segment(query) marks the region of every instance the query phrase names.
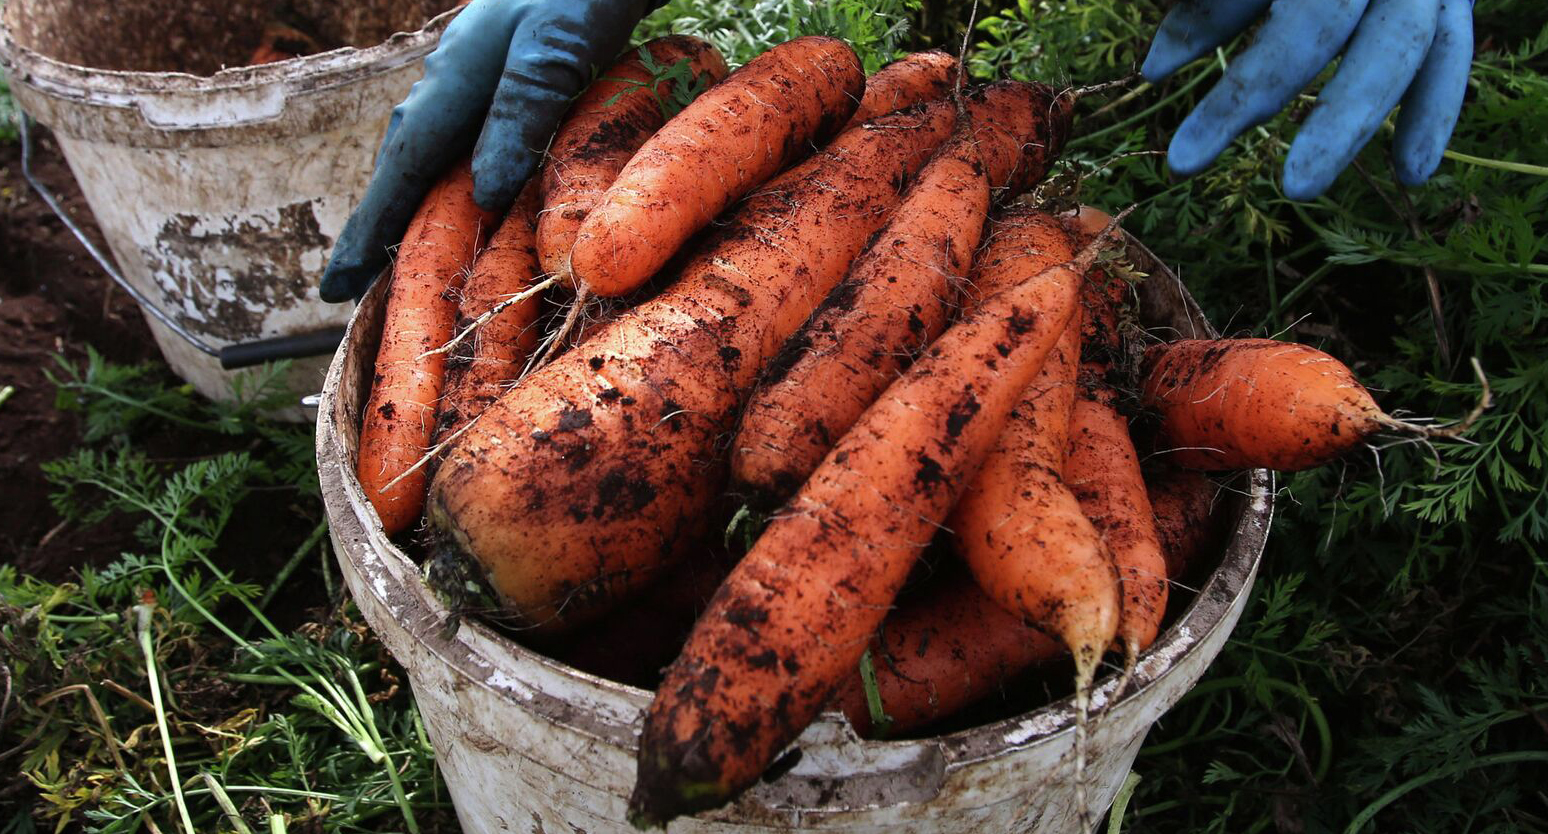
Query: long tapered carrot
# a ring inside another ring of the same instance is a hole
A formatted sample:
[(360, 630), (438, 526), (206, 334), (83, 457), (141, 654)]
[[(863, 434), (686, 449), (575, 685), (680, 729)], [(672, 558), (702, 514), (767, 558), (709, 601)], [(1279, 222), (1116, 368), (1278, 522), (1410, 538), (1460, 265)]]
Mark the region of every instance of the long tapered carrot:
[(579, 284), (603, 296), (623, 295), (639, 287), (693, 236), (732, 203), (814, 148), (846, 123), (863, 93), (864, 75), (853, 49), (835, 37), (807, 36), (778, 45), (755, 58), (678, 113), (637, 151), (577, 230), (568, 270)]
[[(753, 502), (773, 506), (786, 498), (810, 475), (835, 442), (908, 363), (919, 348), (939, 335), (957, 293), (964, 266), (955, 259), (963, 244), (973, 249), (980, 237), (983, 195), (967, 200), (963, 187), (981, 189), (976, 180), (958, 174), (933, 186), (934, 190), (957, 189), (949, 199), (923, 198), (956, 209), (957, 215), (943, 214), (911, 235), (884, 237), (783, 349), (750, 401), (732, 448), (734, 488)], [(1061, 149), (1069, 127), (1069, 99), (1044, 85), (1022, 86), (1033, 102), (1026, 109), (970, 120), (966, 129), (990, 188), (1008, 200), (1045, 173)], [(973, 90), (967, 97), (982, 110), (984, 92)], [(972, 204), (975, 215), (960, 214)]]
[[(694, 536), (724, 489), (724, 437), (734, 425), (737, 409), (771, 357), (833, 287), (900, 199), (899, 190), (917, 173), (953, 128), (955, 107), (944, 101), (894, 113), (844, 135), (743, 202), (686, 262), (676, 283), (596, 331), (582, 345), (524, 378), (451, 447), (432, 484), (428, 512), (438, 535), (437, 549), (477, 564), (512, 615), (531, 625), (562, 630), (636, 592), (693, 549)], [(1028, 107), (1048, 101), (1036, 86), (1009, 81), (967, 97), (974, 126), (1021, 122)], [(1023, 146), (1045, 145), (1049, 137), (1030, 120)]]
[(721, 804), (757, 779), (778, 751), (808, 725), (857, 662), (915, 561), (1000, 433), (1009, 412), (1065, 328), (1076, 307), (1081, 274), (1094, 255), (1086, 253), (1072, 265), (1051, 268), (991, 298), (941, 336), (855, 424), (727, 578), (664, 678), (646, 715), (629, 815), (636, 824), (658, 824), (684, 813)]
[[(535, 296), (504, 307), (457, 346), (446, 361), (445, 380), (436, 436), (438, 443), (452, 436), (496, 400), (519, 375), (524, 361), (537, 345), (540, 334), (536, 325), (543, 298)], [(529, 289), (540, 278), (534, 243), (536, 204), (536, 190), (530, 182), (474, 261), (472, 268), (460, 291), (455, 329), (463, 330), (510, 297)]]
[(845, 129), (853, 127), (895, 110), (945, 96), (951, 89), (958, 66), (956, 59), (945, 51), (929, 50), (910, 54), (887, 65), (866, 80), (864, 95)]
[(426, 196), (397, 249), (371, 393), (363, 418), (356, 474), (389, 535), (404, 531), (419, 518), (424, 505), (426, 476), (423, 468), (408, 472), (422, 461), (435, 431), (435, 416), (444, 377), (445, 357), (441, 354), (420, 357), (450, 340), (456, 319), (457, 293), (465, 270), (492, 227), (494, 216), (473, 203), (471, 161), (464, 160), (452, 169)]
[[(1119, 615), (1118, 585), (1111, 555), (1063, 480), (1080, 349), (1081, 316), (1077, 310), (1033, 382), (1023, 392), (1003, 432), (948, 521), (959, 551), (982, 588), (999, 604), (1059, 638), (1075, 655), (1080, 688), (1089, 686), (1101, 657), (1116, 633)], [(1026, 274), (1033, 274), (1070, 258), (1070, 240), (1057, 219), (1041, 212), (1022, 212), (1002, 223), (975, 273), (977, 292), (991, 292)]]
[(561, 274), (581, 224), (639, 147), (664, 124), (668, 117), (665, 105), (680, 93), (677, 76), (655, 77), (638, 51), (643, 50), (656, 67), (671, 67), (686, 60), (688, 73), (699, 83), (713, 84), (725, 77), (728, 68), (719, 52), (710, 43), (691, 36), (673, 35), (648, 41), (603, 72), (571, 106), (551, 143), (540, 174), (542, 207), (537, 226), (537, 251), (544, 273)]

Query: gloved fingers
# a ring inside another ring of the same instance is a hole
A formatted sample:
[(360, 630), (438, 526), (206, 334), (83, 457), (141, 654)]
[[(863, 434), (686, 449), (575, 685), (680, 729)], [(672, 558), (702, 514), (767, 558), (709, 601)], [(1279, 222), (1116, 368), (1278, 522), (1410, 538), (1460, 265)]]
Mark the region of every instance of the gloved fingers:
[(474, 200), (482, 207), (496, 211), (509, 205), (531, 173), (571, 100), (588, 84), (596, 70), (616, 58), (624, 48), (633, 26), (647, 10), (643, 0), (567, 0), (541, 4), (522, 20), (509, 43), (500, 77), (474, 153)]
[(423, 197), (452, 162), (466, 154), (493, 95), (511, 38), (527, 4), (506, 0), (473, 0), (447, 27), (434, 51), (425, 60), (425, 76), (413, 85), (407, 98), (395, 108), (367, 190), (337, 240), (321, 281), (320, 294), (325, 301), (338, 302), (361, 296), (389, 261), (389, 249), (400, 241)]
[(1141, 68), (1142, 77), (1153, 83), (1160, 81), (1181, 67), (1230, 40), (1244, 30), (1268, 8), (1271, 0), (1181, 0), (1169, 10), (1159, 27)]
[(1435, 38), (1412, 84), (1403, 98), (1397, 120), (1394, 144), (1394, 160), (1399, 182), (1413, 187), (1425, 182), (1437, 168), (1458, 118), (1467, 87), (1474, 46), (1471, 0), (1441, 0)]
[(1285, 164), (1283, 184), (1286, 196), (1296, 200), (1309, 200), (1324, 192), (1378, 130), (1382, 122), (1410, 86), (1434, 40), (1440, 0), (1372, 0), (1349, 44), (1334, 77), (1323, 87), (1316, 105), (1291, 145)]
[(1253, 43), (1237, 56), (1221, 79), (1188, 116), (1171, 139), (1167, 163), (1178, 175), (1191, 176), (1206, 168), (1238, 134), (1278, 113), (1344, 47), (1366, 9), (1367, 0), (1275, 0)]

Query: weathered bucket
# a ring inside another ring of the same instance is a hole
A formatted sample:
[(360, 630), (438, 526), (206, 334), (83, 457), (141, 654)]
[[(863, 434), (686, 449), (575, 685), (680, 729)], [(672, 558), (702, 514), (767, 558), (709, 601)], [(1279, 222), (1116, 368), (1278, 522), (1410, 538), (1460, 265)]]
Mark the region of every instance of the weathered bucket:
[[(348, 585), (365, 618), (406, 670), (465, 834), (519, 831), (613, 833), (632, 832), (625, 818), (643, 712), (652, 693), (583, 673), (536, 653), (473, 621), (448, 636), (442, 626), (448, 611), (425, 586), (416, 565), (389, 541), (354, 474), (359, 426), (380, 333), (383, 289), (381, 282), (361, 303), (327, 376), (317, 431), (320, 475), (333, 541)], [(840, 713), (825, 714), (795, 742), (803, 754), (790, 772), (753, 788), (727, 808), (671, 823), (673, 833), (805, 831), (1069, 834), (1077, 829), (1072, 771), (1073, 708), (1066, 700), (1013, 718), (941, 737), (886, 742), (860, 741)], [(1151, 725), (1196, 682), (1223, 646), (1249, 597), (1272, 514), (1270, 473), (1255, 470), (1231, 508), (1232, 532), (1220, 564), (1190, 606), (1141, 659), (1132, 689), (1113, 704), (1114, 679), (1103, 681), (1092, 704), (1105, 713), (1094, 723), (1088, 769), (1094, 805), (1105, 809), (1111, 802)], [(1177, 278), (1140, 245), (1132, 244), (1130, 254), (1139, 269), (1150, 274), (1141, 292), (1144, 321), (1184, 336), (1214, 335)]]
[(334, 239), (364, 190), (390, 110), (422, 73), (421, 62), (451, 15), (432, 16), (455, 4), (452, 0), (380, 0), (342, 4), (309, 0), (292, 4), (331, 51), (259, 66), (242, 67), (262, 37), (272, 3), (252, 0), (118, 0), (112, 3), (83, 3), (78, 0), (7, 0), (0, 28), (0, 54), (21, 109), (52, 128), (123, 276), (141, 300), (165, 314), (166, 323), (146, 312), (153, 333), (171, 369), (212, 399), (230, 396), (230, 373), (221, 367), (220, 349), (275, 338), (311, 343), (313, 359), (297, 362), (289, 384), (296, 393), (315, 393), (321, 384), (331, 343), (350, 314), (350, 307), (321, 303), (315, 286)]

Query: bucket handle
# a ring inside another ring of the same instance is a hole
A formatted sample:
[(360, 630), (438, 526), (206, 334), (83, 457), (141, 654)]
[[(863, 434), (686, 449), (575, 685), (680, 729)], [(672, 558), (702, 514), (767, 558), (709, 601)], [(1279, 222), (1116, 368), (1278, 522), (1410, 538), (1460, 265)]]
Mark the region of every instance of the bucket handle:
[(217, 348), (209, 344), (159, 307), (124, 278), (110, 258), (90, 239), (76, 222), (68, 216), (57, 198), (32, 172), (31, 116), (21, 111), (18, 119), (21, 150), (21, 168), (23, 177), (56, 216), (83, 246), (99, 267), (145, 311), (198, 351), (217, 359), (224, 370), (233, 370), (280, 359), (303, 358), (332, 353), (343, 339), (344, 327), (338, 327), (298, 334), (239, 343)]

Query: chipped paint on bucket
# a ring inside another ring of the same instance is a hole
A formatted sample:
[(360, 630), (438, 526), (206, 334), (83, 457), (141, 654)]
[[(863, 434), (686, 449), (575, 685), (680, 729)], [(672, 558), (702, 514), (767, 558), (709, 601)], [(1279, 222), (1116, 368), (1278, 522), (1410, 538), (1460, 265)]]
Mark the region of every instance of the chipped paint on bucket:
[[(406, 670), (465, 833), (586, 831), (590, 834), (624, 834), (626, 802), (634, 781), (638, 734), (652, 693), (582, 673), (506, 639), (478, 622), (465, 620), (453, 634), (442, 627), (449, 612), (422, 582), (417, 565), (389, 541), (354, 474), (360, 420), (380, 332), (383, 294), (379, 285), (363, 299), (329, 371), (319, 414), (317, 443), (320, 477), (336, 554), (360, 612)], [(1076, 828), (1075, 788), (1071, 783), (1074, 707), (1067, 698), (1018, 717), (939, 737), (885, 742), (859, 740), (840, 713), (825, 713), (793, 743), (802, 755), (789, 772), (755, 786), (726, 808), (672, 821), (672, 834), (815, 831), (921, 834), (928, 832), (1068, 834)], [(1140, 659), (1130, 691), (1115, 699), (1116, 680), (1102, 680), (1092, 702), (1102, 713), (1092, 724), (1088, 776), (1094, 808), (1109, 806), (1152, 724), (1198, 680), (1225, 643), (1249, 598), (1272, 512), (1272, 477), (1256, 470), (1233, 508), (1235, 526), (1220, 565), (1187, 609)], [(1130, 257), (1150, 277), (1141, 288), (1143, 318), (1185, 334), (1214, 335), (1175, 276), (1142, 246), (1131, 242)]]

